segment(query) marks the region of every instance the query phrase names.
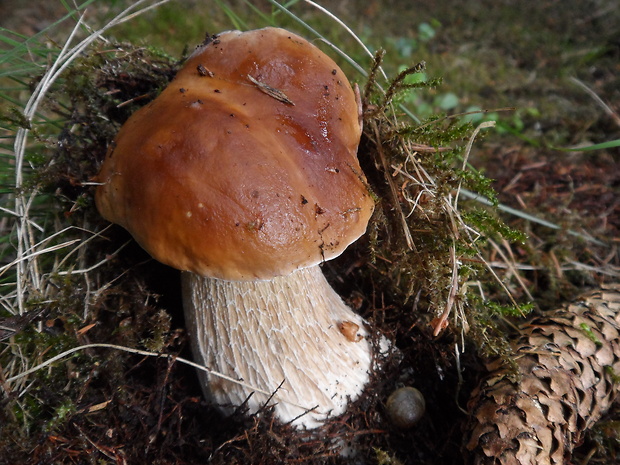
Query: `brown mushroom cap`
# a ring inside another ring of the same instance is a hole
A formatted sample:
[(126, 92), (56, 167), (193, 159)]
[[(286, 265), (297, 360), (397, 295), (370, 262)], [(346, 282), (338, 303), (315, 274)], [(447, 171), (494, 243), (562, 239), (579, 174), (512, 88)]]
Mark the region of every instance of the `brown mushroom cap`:
[(124, 124), (107, 154), (98, 178), (103, 184), (96, 191), (96, 203), (103, 217), (126, 228), (154, 258), (171, 266), (202, 275), (232, 280), (268, 279), (333, 258), (364, 233), (374, 205), (356, 156), (361, 131), (355, 94), (341, 70), (333, 60), (303, 38), (282, 29), (269, 28), (241, 33), (237, 31), (223, 33), (194, 53), (167, 88), (155, 100), (138, 111)]

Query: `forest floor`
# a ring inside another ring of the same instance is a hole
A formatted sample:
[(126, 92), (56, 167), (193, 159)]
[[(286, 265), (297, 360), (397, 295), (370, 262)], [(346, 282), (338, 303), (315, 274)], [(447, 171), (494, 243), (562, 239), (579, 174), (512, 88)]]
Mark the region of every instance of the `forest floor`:
[[(544, 0), (538, 2), (485, 0), (477, 1), (340, 0), (320, 2), (353, 29), (371, 50), (386, 49), (385, 68), (388, 76), (424, 60), (428, 77), (442, 77), (441, 86), (411, 94), (405, 102), (421, 119), (440, 112), (451, 114), (484, 110), (471, 116), (475, 124), (489, 118), (496, 121), (495, 129), (485, 129), (475, 142), (468, 162), (489, 177), (502, 205), (555, 224), (558, 230), (505, 212), (501, 218), (510, 226), (527, 234), (524, 244), (499, 243), (486, 257), (492, 263), (510, 262), (517, 265), (505, 283), (519, 302), (534, 300), (538, 311), (555, 308), (584, 290), (620, 278), (620, 148), (587, 151), (563, 151), (620, 139), (620, 11), (614, 1)], [(137, 356), (105, 357), (90, 351), (82, 357), (93, 363), (89, 371), (67, 363), (63, 377), (52, 377), (27, 400), (5, 399), (0, 405), (14, 410), (0, 419), (22, 427), (0, 438), (0, 464), (145, 463), (159, 464), (348, 462), (332, 454), (318, 439), (302, 442), (289, 439), (290, 430), (255, 419), (223, 419), (202, 398), (193, 369)], [(426, 319), (411, 319), (414, 330), (391, 332), (405, 347), (404, 362), (392, 361), (390, 374), (411, 370), (404, 378), (414, 380), (427, 399), (427, 416), (414, 430), (398, 431), (381, 419), (384, 397), (399, 381), (380, 384), (366, 422), (370, 429), (355, 429), (352, 434), (367, 448), (358, 463), (461, 465), (461, 429), (468, 416), (461, 411), (481, 366), (475, 353), (454, 358), (458, 335), (434, 337)], [(101, 341), (108, 329), (116, 342), (139, 344), (145, 337), (144, 325), (160, 325), (169, 329), (160, 341), (169, 352), (188, 356), (177, 290), (164, 295), (177, 276), (173, 271), (143, 263), (148, 258), (135, 245), (127, 248), (125, 287), (112, 296), (124, 310), (115, 313), (104, 307), (95, 312), (98, 328), (80, 333), (80, 342)], [(165, 49), (170, 56), (181, 57), (184, 49), (202, 40), (205, 33), (232, 28), (226, 15), (205, 6), (206, 1), (173, 2), (112, 32), (118, 40)], [(0, 26), (30, 36), (42, 30), (66, 11), (60, 2), (7, 0), (0, 3)], [(604, 464), (617, 457), (619, 412), (612, 409), (603, 428), (595, 429), (576, 453), (575, 463)], [(296, 13), (346, 50), (357, 49), (349, 37), (308, 6)], [(43, 322), (54, 335), (85, 327), (89, 320), (77, 322), (51, 314)], [(94, 2), (93, 15), (107, 16), (125, 2)], [(241, 0), (230, 2), (252, 26), (252, 13)], [(45, 423), (37, 425), (15, 413), (40, 414)], [(62, 28), (49, 35), (52, 45), (67, 31)], [(366, 63), (371, 62), (360, 50), (351, 57)], [(71, 378), (86, 380), (81, 390), (71, 385)], [(266, 2), (254, 2), (261, 11), (272, 11)], [(363, 87), (364, 79), (342, 66)], [(279, 16), (283, 26), (291, 26), (290, 18)], [(128, 238), (119, 233), (110, 233), (119, 242)], [(471, 371), (462, 378), (461, 361)]]

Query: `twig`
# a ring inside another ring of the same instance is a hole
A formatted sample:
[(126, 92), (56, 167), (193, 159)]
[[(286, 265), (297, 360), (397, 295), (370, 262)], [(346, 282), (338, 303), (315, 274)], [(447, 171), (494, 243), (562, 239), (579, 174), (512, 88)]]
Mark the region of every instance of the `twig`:
[[(523, 281), (519, 272), (514, 265), (513, 261), (509, 260), (508, 258), (501, 248), (496, 242), (489, 238), (489, 242), (496, 251), (502, 258), (507, 267), (512, 273), (515, 278), (518, 282), (524, 292), (530, 300), (530, 301), (534, 301), (534, 298), (529, 291), (527, 287)], [(504, 245), (508, 250), (508, 245), (506, 241), (504, 241)]]
[[(479, 124), (475, 129), (469, 139), (466, 146), (463, 158), (462, 168), (463, 172), (466, 169), (470, 153), (475, 139), (478, 134), (482, 129), (495, 127), (495, 121), (487, 121)], [(458, 207), (458, 202), (459, 194), (461, 190), (462, 180), (460, 180), (458, 186), (455, 196), (454, 201), (454, 208), (457, 209)]]
[(371, 123), (375, 134), (377, 151), (383, 168), (384, 175), (389, 186), (393, 197), (393, 206), (398, 212), (408, 248), (412, 251), (415, 246), (408, 226), (406, 217), (404, 214), (400, 205), (398, 193), (397, 189), (389, 173), (389, 167), (383, 151), (381, 138), (376, 121), (373, 120)]
[(456, 259), (455, 245), (453, 239), (453, 243), (450, 247), (450, 256), (452, 264), (452, 273), (450, 289), (447, 301), (443, 312), (439, 319), (433, 321), (434, 330), (433, 332), (433, 336), (438, 336), (445, 328), (447, 324), (447, 320), (454, 305), (456, 299), (456, 295), (459, 289), (458, 282), (458, 263)]
[(258, 80), (252, 76), (248, 74), (247, 77), (260, 91), (273, 98), (283, 103), (293, 106), (295, 105), (293, 101), (288, 98), (284, 92), (280, 90), (270, 86)]

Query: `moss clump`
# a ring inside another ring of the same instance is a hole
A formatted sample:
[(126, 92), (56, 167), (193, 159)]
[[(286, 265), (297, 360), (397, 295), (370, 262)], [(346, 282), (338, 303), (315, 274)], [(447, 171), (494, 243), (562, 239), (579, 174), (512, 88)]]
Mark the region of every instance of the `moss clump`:
[[(440, 84), (439, 78), (408, 84), (407, 77), (425, 71), (423, 62), (408, 68), (390, 82), (385, 92), (381, 91), (377, 81), (377, 72), (383, 55), (378, 53), (364, 92), (364, 138), (360, 157), (366, 161), (363, 167), (379, 199), (377, 211), (370, 227), (370, 247), (373, 266), (370, 270), (372, 281), (380, 281), (383, 288), (389, 288), (390, 299), (395, 306), (403, 307), (413, 295), (423, 295), (425, 299), (418, 299), (418, 309), (425, 310), (436, 335), (449, 323), (447, 315), (453, 313), (454, 330), (481, 332), (497, 331), (489, 326), (485, 304), (468, 282), (475, 279), (484, 283), (495, 280), (486, 271), (481, 250), (488, 238), (503, 238), (510, 241), (524, 240), (524, 236), (503, 223), (492, 208), (497, 201), (489, 179), (473, 168), (465, 169), (466, 146), (475, 131), (472, 123), (454, 118), (437, 115), (419, 123), (402, 116), (407, 110), (394, 104), (412, 89), (427, 89)], [(485, 208), (457, 199), (462, 188), (466, 188), (490, 200), (491, 207)]]
[(67, 198), (79, 203), (79, 194), (90, 192), (80, 189), (72, 189), (89, 180), (96, 172), (110, 142), (124, 121), (137, 109), (155, 98), (174, 76), (180, 61), (154, 49), (119, 43), (102, 46), (74, 62), (63, 77), (61, 85), (50, 94), (49, 109), (65, 119), (64, 127), (58, 137), (58, 151), (54, 154), (55, 162), (41, 172), (44, 181), (58, 185), (59, 179), (64, 181), (63, 192)]

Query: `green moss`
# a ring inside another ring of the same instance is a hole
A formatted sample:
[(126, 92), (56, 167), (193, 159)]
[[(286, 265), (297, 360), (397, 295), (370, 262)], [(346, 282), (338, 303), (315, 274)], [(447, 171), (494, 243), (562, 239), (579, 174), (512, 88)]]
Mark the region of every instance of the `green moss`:
[[(496, 319), (514, 315), (524, 316), (532, 308), (529, 303), (516, 304), (506, 297), (509, 303), (493, 303), (481, 298), (477, 287), (465, 285), (472, 281), (483, 282), (482, 288), (488, 289), (496, 279), (484, 265), (481, 250), (488, 238), (518, 243), (525, 240), (525, 235), (504, 223), (497, 213), (497, 198), (491, 181), (481, 172), (470, 167), (463, 169), (464, 150), (475, 129), (470, 122), (439, 114), (417, 122), (400, 117), (394, 118), (393, 102), (402, 101), (402, 96), (410, 92), (427, 92), (440, 84), (440, 79), (429, 79), (408, 83), (408, 78), (424, 71), (424, 64), (418, 64), (404, 70), (392, 80), (384, 94), (376, 88), (377, 70), (384, 55), (379, 53), (369, 74), (371, 79), (364, 88), (364, 102), (366, 107), (365, 134), (367, 141), (361, 156), (370, 156), (374, 161), (365, 170), (380, 201), (370, 229), (370, 246), (374, 267), (373, 281), (379, 279), (390, 291), (395, 307), (404, 307), (413, 295), (424, 295), (423, 301), (417, 301), (418, 310), (425, 312), (431, 326), (440, 325), (446, 312), (451, 312), (451, 327), (454, 332), (465, 331), (482, 352), (509, 358), (510, 350)], [(483, 208), (471, 202), (461, 200), (455, 209), (455, 195), (463, 187), (489, 198), (491, 206)], [(496, 283), (497, 289), (502, 289), (501, 283)]]
[(581, 323), (579, 326), (580, 328), (588, 338), (598, 346), (601, 347), (603, 344), (598, 337), (593, 331), (591, 327), (586, 323)]
[(402, 462), (398, 459), (394, 457), (394, 456), (383, 450), (375, 447), (374, 451), (376, 455), (376, 459), (377, 465), (402, 465)]
[(497, 302), (493, 301), (486, 301), (485, 304), (489, 310), (490, 314), (495, 316), (504, 317), (512, 317), (521, 318), (526, 316), (530, 314), (534, 309), (534, 303), (524, 303), (517, 306), (511, 305), (502, 305)]
[(63, 426), (66, 421), (74, 414), (75, 414), (77, 409), (75, 404), (74, 404), (73, 400), (65, 398), (61, 404), (56, 406), (53, 411), (50, 419), (47, 423), (45, 427), (46, 431), (52, 432), (57, 429)]
[(162, 352), (169, 342), (168, 338), (171, 330), (171, 316), (164, 310), (162, 309), (149, 318), (150, 337), (142, 341), (142, 344), (147, 350), (155, 352)]
[[(478, 231), (486, 234), (492, 238), (505, 238), (509, 243), (524, 244), (527, 239), (527, 235), (522, 231), (513, 228), (509, 226), (503, 221), (497, 217), (496, 213), (479, 207), (473, 207), (462, 213), (464, 220)], [(484, 193), (480, 191), (488, 192), (491, 186), (485, 183), (483, 190), (478, 183), (474, 188), (477, 192)], [(494, 192), (492, 189), (493, 197), (494, 199)]]

